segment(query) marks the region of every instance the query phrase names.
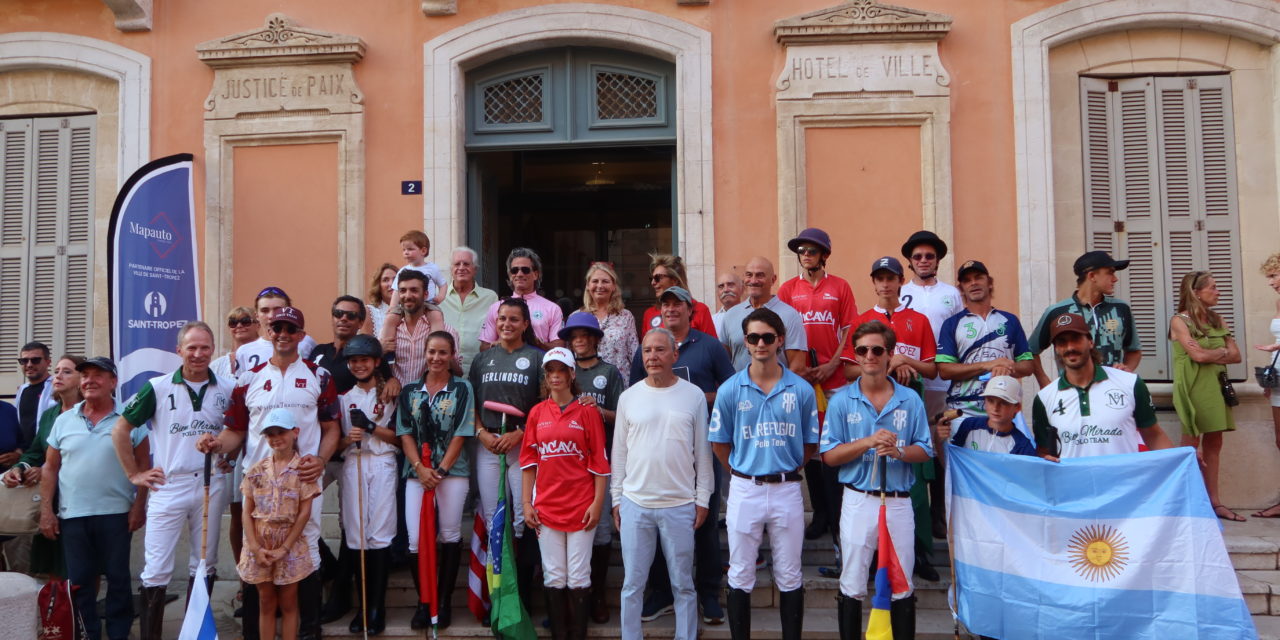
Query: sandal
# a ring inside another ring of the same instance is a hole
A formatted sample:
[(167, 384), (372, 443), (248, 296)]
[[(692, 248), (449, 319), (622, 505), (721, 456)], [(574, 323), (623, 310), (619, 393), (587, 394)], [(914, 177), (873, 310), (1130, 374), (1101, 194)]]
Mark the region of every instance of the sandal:
[[(1229, 521), (1242, 522), (1246, 521), (1246, 518), (1234, 512), (1230, 509), (1221, 504), (1213, 505), (1214, 514), (1220, 519)], [(1227, 515), (1223, 515), (1223, 511), (1225, 511)]]
[(1276, 504), (1266, 509), (1253, 513), (1251, 517), (1260, 518), (1280, 518), (1280, 504)]

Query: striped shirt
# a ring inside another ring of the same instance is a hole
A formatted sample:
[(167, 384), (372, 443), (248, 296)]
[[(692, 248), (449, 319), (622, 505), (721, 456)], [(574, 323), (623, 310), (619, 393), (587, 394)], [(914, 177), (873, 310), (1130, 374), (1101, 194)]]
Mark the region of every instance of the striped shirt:
[(441, 327), (432, 327), (424, 313), (416, 322), (410, 323), (407, 317), (397, 327), (395, 341), (395, 361), (392, 366), (393, 374), (403, 384), (420, 380), (426, 369), (427, 360), (426, 355), (428, 337), (433, 331), (442, 330), (449, 332), (454, 338), (455, 344), (459, 344), (457, 332), (446, 323)]

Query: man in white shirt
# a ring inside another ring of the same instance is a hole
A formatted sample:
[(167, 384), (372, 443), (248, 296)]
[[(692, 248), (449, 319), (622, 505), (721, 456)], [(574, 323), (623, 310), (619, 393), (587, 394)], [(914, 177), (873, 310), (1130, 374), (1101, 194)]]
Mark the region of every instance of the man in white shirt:
[(719, 306), (712, 316), (712, 320), (716, 327), (717, 335), (722, 333), (722, 321), (727, 311), (741, 302), (743, 291), (743, 282), (736, 272), (730, 270), (722, 273), (718, 276), (716, 286), (716, 300)]
[(625, 572), (621, 608), (621, 637), (625, 640), (640, 640), (643, 636), (640, 618), (644, 588), (657, 544), (661, 536), (675, 602), (675, 640), (694, 640), (697, 636), (697, 601), (691, 569), (694, 562), (694, 529), (715, 524), (705, 523), (712, 486), (712, 458), (707, 436), (708, 415), (705, 397), (697, 386), (675, 375), (672, 369), (678, 357), (676, 338), (665, 328), (654, 328), (646, 334), (640, 347), (647, 377), (624, 392), (619, 399), (612, 452), (612, 503), (615, 528), (620, 531)]

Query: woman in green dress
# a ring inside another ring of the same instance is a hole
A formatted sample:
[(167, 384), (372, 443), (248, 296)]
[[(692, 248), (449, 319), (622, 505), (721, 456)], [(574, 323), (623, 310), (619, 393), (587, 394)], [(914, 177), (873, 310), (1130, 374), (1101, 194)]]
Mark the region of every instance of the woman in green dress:
[[(85, 360), (79, 356), (63, 355), (56, 363), (52, 375), (53, 397), (59, 402), (46, 410), (40, 417), (37, 431), (30, 447), (13, 467), (2, 478), (4, 485), (12, 487), (20, 484), (33, 485), (39, 484), (47, 446), (47, 439), (56, 418), (60, 413), (71, 408), (82, 400), (80, 389), (80, 376), (75, 367)], [(35, 575), (47, 574), (52, 576), (65, 577), (66, 571), (60, 541), (46, 538), (42, 535), (34, 535), (31, 547), (30, 572)]]
[(1218, 476), (1223, 433), (1235, 429), (1231, 408), (1227, 406), (1221, 390), (1220, 375), (1225, 373), (1227, 365), (1241, 362), (1241, 354), (1229, 328), (1220, 315), (1211, 309), (1219, 302), (1220, 294), (1213, 277), (1208, 271), (1194, 271), (1184, 276), (1180, 285), (1178, 312), (1171, 320), (1170, 335), (1174, 357), (1174, 385), (1173, 402), (1183, 427), (1182, 446), (1196, 446), (1204, 463), (1202, 467), (1207, 491), (1216, 515), (1224, 520), (1239, 521), (1246, 519), (1220, 503)]

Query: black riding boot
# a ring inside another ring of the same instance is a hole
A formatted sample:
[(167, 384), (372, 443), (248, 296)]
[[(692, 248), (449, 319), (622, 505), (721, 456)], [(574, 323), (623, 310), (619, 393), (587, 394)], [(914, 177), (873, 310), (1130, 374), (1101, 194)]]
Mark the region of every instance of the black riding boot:
[(355, 557), (359, 551), (349, 549), (345, 544), (341, 544), (328, 597), (323, 606), (320, 619), (322, 623), (328, 623), (338, 620), (351, 610), (353, 581), (355, 570)]
[(243, 596), (242, 605), (242, 615), (241, 619), (243, 640), (260, 640), (259, 625), (259, 614), (260, 604), (256, 585), (241, 581), (241, 588)]
[(143, 586), (139, 588), (141, 604), (139, 618), (140, 640), (162, 640), (163, 632), (164, 609), (166, 594), (166, 586), (148, 587)]
[(749, 640), (751, 636), (751, 630), (750, 593), (740, 589), (730, 588), (727, 593), (726, 602), (729, 627), (732, 640)]
[(385, 597), (386, 593), (390, 559), (390, 548), (366, 551), (366, 593), (367, 621), (368, 633), (372, 636), (379, 635), (385, 629), (386, 621)]
[(320, 571), (316, 570), (298, 583), (298, 593), (299, 629), (298, 640), (320, 640), (323, 634), (320, 619), (320, 613), (323, 597), (322, 583)]
[(804, 608), (804, 589), (801, 587), (795, 590), (780, 592), (780, 613), (782, 640), (800, 640), (802, 635)]
[(610, 616), (607, 600), (607, 588), (608, 572), (612, 548), (609, 544), (593, 546), (591, 565), (590, 616), (592, 621), (598, 624), (608, 623)]
[(544, 592), (546, 600), (547, 615), (550, 623), (550, 633), (552, 640), (567, 640), (568, 634), (569, 618), (567, 589), (544, 587)]
[(522, 602), (528, 610), (531, 601), (531, 592), (533, 587), (536, 567), (540, 566), (541, 562), (540, 550), (536, 534), (530, 529), (526, 529), (517, 542), (516, 558), (518, 591)]
[(451, 624), (451, 611), (453, 594), (457, 580), (463, 546), (461, 542), (443, 543), (438, 545), (437, 565), (438, 571), (438, 610), (437, 625), (440, 630), (448, 628)]
[(899, 600), (892, 600), (890, 608), (890, 618), (894, 640), (914, 640), (916, 624), (916, 597), (915, 594)]
[(567, 589), (568, 611), (568, 625), (567, 634), (568, 640), (584, 640), (587, 636), (587, 622), (590, 605), (589, 603), (591, 588)]
[(837, 601), (838, 623), (839, 636), (841, 640), (862, 640), (862, 601), (839, 593), (836, 597)]
[(421, 593), (420, 577), (418, 571), (418, 554), (414, 553), (408, 555), (408, 562), (410, 569), (411, 576), (414, 586), (416, 608), (410, 623), (411, 630), (421, 630), (430, 627), (431, 623), (431, 618), (429, 605), (422, 603), (420, 599)]

